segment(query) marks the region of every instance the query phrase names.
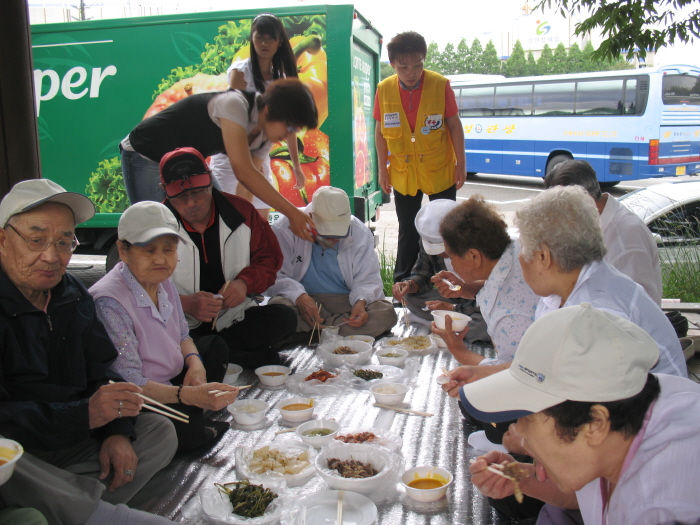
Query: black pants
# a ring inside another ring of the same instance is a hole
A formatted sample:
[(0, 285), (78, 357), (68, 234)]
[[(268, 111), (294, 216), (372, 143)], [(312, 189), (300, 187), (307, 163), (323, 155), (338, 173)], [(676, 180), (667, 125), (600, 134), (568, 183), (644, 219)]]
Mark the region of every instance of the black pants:
[[(189, 416), (189, 423), (185, 423), (172, 419), (178, 437), (178, 452), (188, 451), (207, 443), (229, 428), (229, 424), (225, 422), (213, 421), (204, 415), (203, 409), (195, 406), (176, 403), (169, 406)], [(228, 361), (228, 348), (225, 341), (217, 336), (200, 337), (196, 342), (197, 349), (202, 358), (206, 372), (207, 382), (222, 382)], [(171, 380), (171, 384), (178, 386), (182, 384), (188, 369), (186, 367), (180, 374)]]
[[(409, 277), (418, 257), (420, 237), (415, 226), (415, 218), (421, 207), (423, 195), (423, 191), (418, 191), (414, 197), (401, 194), (394, 190), (394, 200), (399, 226), (398, 245), (394, 276), (394, 282), (399, 282)], [(428, 196), (430, 201), (442, 199), (456, 200), (456, 186), (454, 185), (446, 190)]]
[[(297, 320), (296, 314), (290, 307), (283, 305), (267, 305), (249, 308), (245, 312), (245, 318), (241, 321), (232, 325), (217, 334), (224, 339), (228, 346), (228, 362), (237, 364), (246, 368), (255, 368), (266, 365), (279, 364), (280, 360), (278, 353), (272, 346), (285, 339), (296, 330)], [(199, 327), (191, 331), (192, 336), (197, 342), (200, 337), (212, 334), (211, 323), (203, 323)]]

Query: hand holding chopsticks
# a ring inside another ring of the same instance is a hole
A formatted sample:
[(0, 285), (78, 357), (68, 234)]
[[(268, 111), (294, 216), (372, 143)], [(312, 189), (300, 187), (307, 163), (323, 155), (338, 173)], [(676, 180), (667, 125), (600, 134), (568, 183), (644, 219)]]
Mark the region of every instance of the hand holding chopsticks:
[[(187, 414), (183, 413), (156, 401), (140, 393), (134, 393), (139, 397), (155, 406), (144, 403), (141, 407), (171, 418), (185, 423), (189, 423), (189, 417)], [(110, 384), (114, 384), (114, 381), (110, 381)], [(161, 409), (155, 407), (161, 407)]]
[[(230, 393), (230, 391), (215, 390), (211, 390), (207, 392), (210, 394), (215, 394), (215, 397), (220, 397), (228, 393)], [(253, 385), (247, 385), (243, 386), (237, 387), (239, 391), (245, 389), (249, 388)]]

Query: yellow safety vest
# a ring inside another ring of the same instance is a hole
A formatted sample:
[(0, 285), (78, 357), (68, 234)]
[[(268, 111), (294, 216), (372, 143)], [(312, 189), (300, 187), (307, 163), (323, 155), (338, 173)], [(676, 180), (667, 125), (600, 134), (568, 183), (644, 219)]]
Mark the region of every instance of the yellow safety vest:
[(425, 69), (423, 80), (423, 87), (414, 132), (411, 131), (407, 118), (402, 106), (398, 76), (394, 75), (381, 82), (378, 86), (378, 97), (380, 106), (381, 132), (387, 143), (390, 154), (388, 158), (390, 183), (400, 194), (413, 196), (420, 190), (428, 195), (444, 191), (454, 184), (454, 172), (456, 159), (448, 130), (445, 125), (445, 85), (448, 79), (437, 73)]

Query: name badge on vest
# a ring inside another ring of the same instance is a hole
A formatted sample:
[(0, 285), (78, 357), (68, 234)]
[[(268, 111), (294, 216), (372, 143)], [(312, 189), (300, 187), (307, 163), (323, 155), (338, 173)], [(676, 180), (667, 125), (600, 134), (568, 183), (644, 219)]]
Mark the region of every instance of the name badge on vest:
[(425, 127), (431, 130), (437, 130), (443, 127), (443, 116), (440, 114), (434, 114), (432, 115), (428, 115), (425, 120)]
[(392, 113), (384, 113), (384, 128), (396, 128), (401, 126), (399, 112), (394, 112)]

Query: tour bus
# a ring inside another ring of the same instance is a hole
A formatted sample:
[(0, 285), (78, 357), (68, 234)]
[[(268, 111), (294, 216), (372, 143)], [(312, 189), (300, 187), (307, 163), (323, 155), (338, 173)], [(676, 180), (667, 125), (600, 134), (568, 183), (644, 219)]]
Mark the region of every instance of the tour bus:
[(455, 80), (451, 84), (455, 91), (465, 135), (468, 174), (480, 173), (544, 177), (553, 166), (567, 159), (586, 160), (593, 166), (603, 186), (612, 186), (627, 180), (700, 173), (700, 66), (670, 65), (643, 69), (531, 77)]

